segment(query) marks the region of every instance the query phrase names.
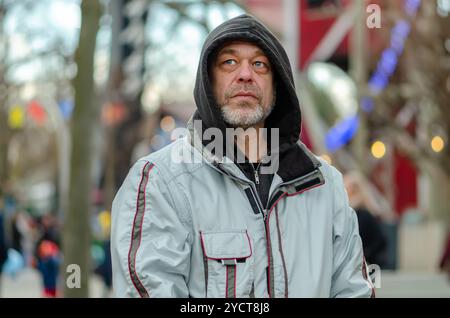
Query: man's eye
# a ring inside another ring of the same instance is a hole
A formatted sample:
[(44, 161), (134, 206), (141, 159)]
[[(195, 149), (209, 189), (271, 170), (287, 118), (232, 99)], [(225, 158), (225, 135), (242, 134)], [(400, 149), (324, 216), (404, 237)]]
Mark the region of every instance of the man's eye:
[(228, 65), (235, 65), (237, 62), (236, 61), (232, 59), (229, 59), (225, 61), (224, 60), (223, 64)]
[(267, 67), (267, 64), (263, 62), (259, 61), (255, 61), (257, 62), (254, 62), (255, 67), (259, 68), (263, 68)]

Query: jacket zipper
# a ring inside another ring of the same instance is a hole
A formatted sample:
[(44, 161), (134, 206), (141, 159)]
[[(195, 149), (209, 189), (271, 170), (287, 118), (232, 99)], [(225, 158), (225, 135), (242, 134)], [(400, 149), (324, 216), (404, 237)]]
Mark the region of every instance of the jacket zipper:
[(254, 170), (254, 174), (256, 186), (257, 185), (261, 184), (260, 183), (259, 172), (258, 173), (259, 169), (259, 168), (261, 164), (261, 162), (259, 162), (255, 170), (252, 163), (251, 166), (252, 164), (252, 169)]
[(260, 183), (258, 172), (256, 169), (254, 174), (255, 178), (255, 182), (258, 186)]
[[(272, 209), (276, 206), (276, 202), (271, 205), (271, 201), (273, 197), (278, 191), (281, 187), (290, 184), (297, 182), (303, 179), (306, 179), (318, 171), (314, 169), (314, 171), (306, 175), (291, 181), (279, 184), (274, 190), (267, 203), (266, 209), (263, 209), (264, 221), (265, 225), (267, 246), (268, 254), (268, 264), (269, 268), (267, 274), (268, 286), (269, 298), (275, 298), (275, 293), (272, 280), (271, 280), (274, 274), (273, 271), (272, 250), (271, 245), (269, 220)], [(285, 264), (284, 254), (282, 250), (280, 251), (282, 259), (284, 272), (285, 276), (285, 296), (288, 297), (287, 274), (287, 270)], [(281, 246), (281, 236), (278, 221), (278, 214), (277, 216), (277, 231), (278, 229), (280, 248)], [(261, 201), (258, 194), (258, 202), (262, 205)]]
[[(273, 270), (272, 252), (270, 236), (270, 230), (269, 221), (270, 213), (273, 208), (276, 205), (274, 204), (270, 207), (273, 196), (281, 187), (294, 183), (307, 178), (317, 172), (317, 169), (310, 173), (306, 175), (290, 181), (278, 185), (270, 196), (266, 208), (264, 208), (255, 185), (252, 181), (249, 182), (238, 178), (231, 175), (219, 168), (219, 170), (234, 179), (241, 181), (243, 181), (249, 185), (252, 192), (254, 196), (257, 200), (257, 204), (262, 212), (266, 235), (267, 250), (268, 258), (268, 269), (267, 273), (268, 289), (269, 298), (274, 298), (275, 294), (274, 288), (273, 284), (271, 280), (274, 274), (273, 275), (274, 268)], [(258, 180), (259, 182), (259, 174), (256, 180), (257, 171), (255, 171), (255, 181)]]
[(254, 171), (255, 179), (255, 183), (251, 182), (247, 182), (250, 186), (251, 191), (256, 199), (258, 207), (261, 211), (263, 216), (263, 220), (266, 234), (266, 243), (268, 258), (268, 268), (267, 275), (268, 289), (269, 297), (273, 297), (275, 293), (271, 291), (273, 288), (271, 278), (273, 274), (272, 249), (271, 248), (270, 231), (268, 223), (268, 218), (269, 214), (267, 209), (265, 209), (257, 190), (256, 186), (260, 184), (260, 181), (258, 171), (260, 162), (256, 170), (252, 167)]
[[(252, 167), (254, 170), (255, 184), (250, 184), (255, 197), (257, 198), (258, 205), (262, 212), (264, 225), (266, 234), (266, 242), (268, 262), (267, 279), (268, 293), (270, 298), (275, 296), (274, 288), (272, 280), (273, 274), (274, 276), (273, 262), (272, 249), (270, 236), (269, 217), (269, 212), (267, 209), (267, 205), (265, 209), (264, 206), (265, 206), (262, 202), (257, 188), (260, 184), (260, 180), (258, 171), (261, 164), (261, 161), (255, 170), (252, 163)], [(266, 205), (269, 203), (267, 201)]]

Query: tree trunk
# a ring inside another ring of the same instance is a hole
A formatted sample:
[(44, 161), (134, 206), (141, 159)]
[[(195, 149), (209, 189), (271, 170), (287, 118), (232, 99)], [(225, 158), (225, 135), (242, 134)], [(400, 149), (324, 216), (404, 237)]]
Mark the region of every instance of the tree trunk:
[[(351, 54), (350, 59), (351, 75), (357, 87), (357, 95), (358, 103), (360, 103), (362, 97), (363, 97), (367, 81), (367, 35), (368, 35), (366, 23), (366, 5), (365, 1), (354, 1), (353, 4), (356, 15), (355, 23), (352, 33)], [(358, 131), (353, 140), (351, 146), (355, 161), (358, 165), (358, 169), (366, 175), (369, 173), (369, 168), (367, 164), (367, 146), (368, 140), (367, 121), (367, 117), (360, 107), (358, 107), (359, 119), (359, 124)]]
[[(140, 126), (142, 119), (141, 100), (141, 96), (143, 89), (143, 82), (134, 94), (125, 93), (123, 88), (127, 82), (136, 78), (143, 78), (145, 71), (145, 57), (146, 43), (128, 39), (123, 41), (119, 35), (126, 29), (126, 25), (136, 23), (134, 32), (139, 33), (140, 32), (145, 33), (145, 28), (148, 12), (148, 6), (133, 18), (126, 14), (126, 7), (134, 0), (116, 0), (110, 2), (110, 8), (113, 19), (109, 91), (109, 97), (111, 102), (120, 102), (127, 106), (127, 115), (123, 122), (118, 123), (107, 129), (108, 140), (106, 153), (109, 158), (105, 166), (105, 200), (104, 204), (106, 209), (111, 209), (112, 201), (121, 184), (122, 184), (132, 164), (131, 160), (134, 147), (142, 138)], [(124, 70), (124, 66), (131, 56), (136, 54), (140, 55), (139, 62), (142, 66), (136, 73), (127, 74)]]
[[(78, 48), (75, 57), (78, 68), (77, 76), (74, 81), (75, 97), (75, 107), (72, 120), (72, 143), (70, 174), (69, 208), (65, 216), (63, 239), (64, 265), (64, 297), (88, 297), (89, 289), (89, 278), (91, 273), (90, 260), (90, 229), (92, 177), (91, 178), (92, 144), (93, 140), (92, 136), (93, 126), (99, 119), (99, 108), (93, 104), (94, 98), (94, 82), (93, 78), (95, 45), (101, 11), (101, 6), (99, 0), (84, 0), (81, 5), (82, 19)], [(68, 284), (69, 280), (76, 283), (77, 277), (72, 276), (73, 272), (66, 273), (66, 269), (73, 268), (70, 264), (77, 264), (80, 269), (80, 285), (74, 284)]]

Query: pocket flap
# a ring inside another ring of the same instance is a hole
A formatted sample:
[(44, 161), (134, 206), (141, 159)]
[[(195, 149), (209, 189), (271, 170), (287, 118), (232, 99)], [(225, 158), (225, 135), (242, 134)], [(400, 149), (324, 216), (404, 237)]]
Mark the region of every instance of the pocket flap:
[(209, 259), (217, 260), (246, 259), (252, 255), (252, 250), (249, 236), (246, 230), (239, 231), (208, 232), (200, 232), (202, 246), (205, 256)]

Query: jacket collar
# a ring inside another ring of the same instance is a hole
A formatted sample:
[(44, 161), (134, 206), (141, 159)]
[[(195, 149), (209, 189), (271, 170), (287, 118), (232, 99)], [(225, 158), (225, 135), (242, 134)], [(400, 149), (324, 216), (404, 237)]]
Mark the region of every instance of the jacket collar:
[[(285, 147), (281, 146), (276, 155), (272, 154), (272, 158), (279, 158), (278, 170), (273, 172), (281, 178), (283, 184), (288, 184), (303, 179), (303, 177), (310, 175), (317, 171), (321, 174), (318, 168), (322, 165), (320, 162), (307, 148), (304, 144), (299, 141), (291, 147)], [(229, 158), (225, 156), (219, 158), (208, 150), (203, 143), (205, 142), (201, 137), (204, 131), (200, 131), (194, 124), (194, 119), (192, 116), (187, 125), (188, 133), (188, 139), (190, 143), (202, 156), (206, 163), (207, 163), (223, 173), (240, 179), (248, 182), (248, 180), (236, 164)]]

